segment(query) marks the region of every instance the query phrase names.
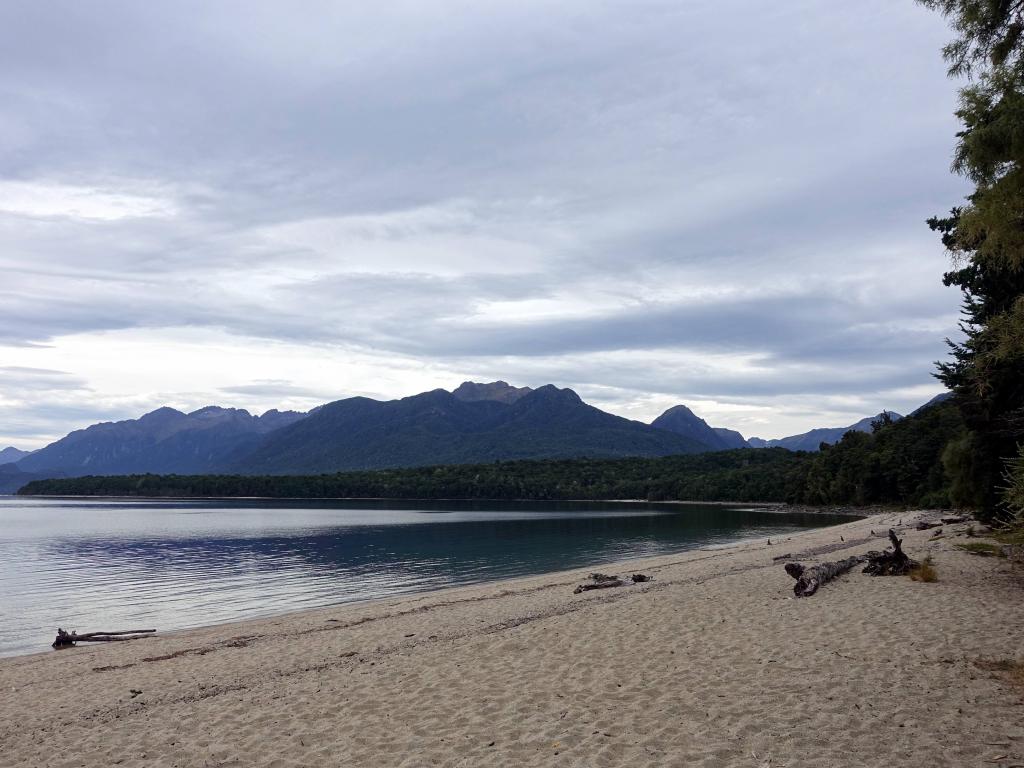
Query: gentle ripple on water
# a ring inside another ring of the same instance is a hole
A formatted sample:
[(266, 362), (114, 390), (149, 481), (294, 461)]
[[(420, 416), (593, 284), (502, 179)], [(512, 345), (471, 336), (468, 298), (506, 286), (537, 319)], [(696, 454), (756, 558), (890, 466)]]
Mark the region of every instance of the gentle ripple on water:
[(296, 610), (667, 553), (749, 537), (777, 536), (800, 529), (842, 522), (835, 516), (778, 514), (741, 508), (610, 503), (315, 502), (50, 500), (0, 497), (0, 656), (43, 650), (58, 626), (83, 631), (153, 627), (166, 631)]

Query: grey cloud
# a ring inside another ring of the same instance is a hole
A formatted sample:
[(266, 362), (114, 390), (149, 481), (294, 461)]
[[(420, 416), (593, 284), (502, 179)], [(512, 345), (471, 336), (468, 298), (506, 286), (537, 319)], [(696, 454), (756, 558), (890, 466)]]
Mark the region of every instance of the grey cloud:
[(0, 385), (3, 389), (3, 393), (9, 397), (24, 391), (43, 390), (51, 391), (64, 390), (77, 390), (86, 389), (85, 380), (69, 372), (57, 370), (20, 366), (0, 366)]
[(304, 398), (311, 398), (326, 402), (337, 398), (339, 394), (324, 389), (320, 389), (298, 385), (286, 380), (260, 380), (245, 384), (241, 384), (219, 388), (219, 391), (227, 395), (254, 396), (264, 398), (270, 397), (284, 399), (293, 397)]
[[(0, 344), (26, 345), (74, 333), (177, 327), (224, 329), (239, 337), (402, 355), (510, 379), (517, 367), (585, 384), (733, 399), (886, 390), (929, 382), (931, 361), (946, 354), (941, 337), (954, 331), (957, 296), (939, 285), (945, 257), (921, 221), (955, 203), (964, 186), (946, 173), (955, 128), (953, 87), (945, 79), (939, 49), (948, 34), (939, 20), (914, 5), (871, 0), (849, 7), (819, 0), (787, 5), (721, 1), (534, 4), (301, 2), (287, 7), (244, 2), (153, 4), (106, 0), (98, 5), (49, 0), (0, 6), (0, 179), (100, 188), (168, 199), (175, 214), (98, 221), (0, 212)], [(591, 359), (628, 351), (652, 360), (675, 353), (758, 355), (758, 375), (591, 367)], [(347, 221), (356, 216), (400, 217), (420, 208), (460, 214), (405, 231), (400, 225), (318, 248), (271, 231), (297, 232), (314, 220)], [(483, 304), (558, 300), (562, 296), (592, 307), (575, 315), (495, 321), (479, 314)], [(227, 395), (313, 397), (319, 387), (257, 380), (221, 390)], [(382, 267), (382, 245), (420, 244), (436, 235), (436, 251), (408, 248)]]

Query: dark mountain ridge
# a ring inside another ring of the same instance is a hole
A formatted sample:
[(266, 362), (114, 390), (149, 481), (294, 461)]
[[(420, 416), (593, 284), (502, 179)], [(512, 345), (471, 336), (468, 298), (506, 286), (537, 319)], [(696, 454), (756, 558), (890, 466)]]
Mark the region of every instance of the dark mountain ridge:
[(205, 472), (226, 457), (251, 446), (264, 434), (304, 418), (304, 413), (269, 411), (261, 416), (253, 416), (245, 410), (210, 406), (187, 414), (165, 406), (136, 419), (101, 423), (76, 431), (17, 462), (18, 470), (30, 473), (61, 473), (68, 476), (91, 474), (104, 475), (131, 472), (161, 472), (192, 473)]
[(705, 421), (694, 414), (687, 406), (681, 404), (670, 408), (651, 422), (651, 426), (685, 436), (707, 446), (708, 450), (727, 450), (733, 448), (748, 447), (747, 443), (740, 433), (722, 428), (714, 428), (708, 425)]
[(1, 464), (0, 492), (9, 492), (31, 479), (90, 475), (235, 473), (249, 475), (313, 474), (345, 471), (537, 459), (652, 457), (767, 446), (816, 451), (821, 443), (835, 443), (849, 430), (870, 431), (874, 416), (846, 428), (822, 429), (774, 441), (746, 440), (736, 431), (712, 427), (682, 404), (669, 409), (650, 425), (616, 416), (585, 403), (573, 390), (548, 385), (533, 389), (498, 381), (487, 383), (465, 382), (451, 392), (439, 389), (387, 402), (355, 396), (316, 407), (307, 414), (271, 410), (258, 417), (240, 409), (210, 406), (188, 413), (164, 406), (137, 419), (97, 424), (73, 433), (13, 463)]
[(583, 402), (574, 391), (549, 385), (523, 392), (497, 381), (490, 385), (461, 386), (452, 393), (441, 389), (387, 402), (354, 397), (328, 404), (305, 419), (265, 437), (252, 453), (237, 460), (224, 469), (245, 474), (281, 474), (293, 472), (319, 472), (542, 458), (658, 456), (706, 451), (707, 446), (690, 438), (609, 414)]

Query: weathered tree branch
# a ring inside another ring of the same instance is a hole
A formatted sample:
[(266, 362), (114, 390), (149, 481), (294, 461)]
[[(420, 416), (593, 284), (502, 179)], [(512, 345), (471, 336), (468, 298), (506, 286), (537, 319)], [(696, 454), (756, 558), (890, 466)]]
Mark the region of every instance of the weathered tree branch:
[(79, 634), (74, 631), (68, 632), (58, 627), (57, 635), (51, 647), (56, 648), (72, 647), (78, 642), (106, 642), (123, 641), (150, 637), (158, 630), (152, 629), (147, 629), (123, 631), (101, 632), (94, 632)]
[(888, 533), (892, 548), (883, 552), (871, 551), (865, 556), (869, 563), (862, 572), (872, 575), (905, 575), (919, 563), (909, 558), (902, 550), (902, 540), (897, 537), (894, 530), (890, 529)]

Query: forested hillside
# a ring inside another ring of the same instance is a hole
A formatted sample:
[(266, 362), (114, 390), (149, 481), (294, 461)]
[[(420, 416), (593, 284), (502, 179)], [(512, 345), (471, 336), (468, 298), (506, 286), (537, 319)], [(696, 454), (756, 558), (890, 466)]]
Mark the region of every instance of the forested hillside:
[(842, 441), (817, 453), (790, 452), (782, 448), (737, 450), (656, 458), (592, 459), (505, 462), (297, 476), (179, 475), (140, 475), (36, 481), (22, 489), (22, 494), (181, 497), (241, 496), (326, 498), (333, 497), (509, 499), (626, 499), (716, 501), (760, 501), (836, 505), (881, 504), (948, 507), (956, 498), (953, 476), (947, 470), (949, 446), (964, 438), (965, 428), (954, 404), (942, 403), (895, 423), (879, 422), (875, 433), (850, 432)]
[(148, 475), (93, 477), (31, 482), (20, 494), (146, 496), (246, 496), (322, 498), (341, 497), (501, 499), (679, 499), (739, 501), (785, 501), (790, 473), (797, 472), (805, 457), (782, 449), (744, 450), (656, 458), (590, 459), (504, 462), (298, 476), (207, 475), (203, 476)]

